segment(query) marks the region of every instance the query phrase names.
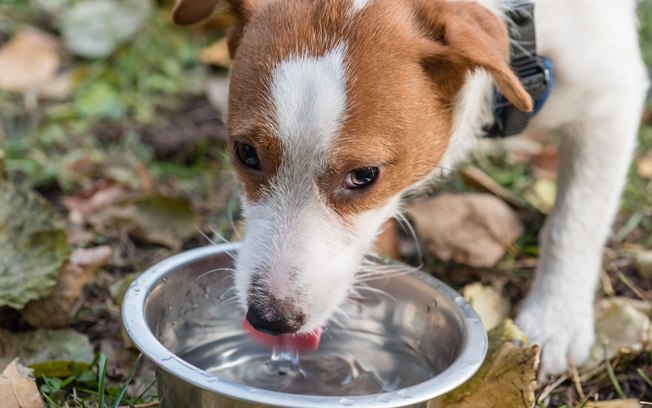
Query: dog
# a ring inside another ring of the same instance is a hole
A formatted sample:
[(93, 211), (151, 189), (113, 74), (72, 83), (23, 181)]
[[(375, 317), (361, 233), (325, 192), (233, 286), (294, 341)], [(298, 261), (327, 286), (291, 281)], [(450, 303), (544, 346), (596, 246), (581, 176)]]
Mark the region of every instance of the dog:
[[(382, 224), (398, 211), (402, 197), (464, 158), (494, 119), (491, 111), (495, 87), (518, 111), (531, 112), (534, 102), (510, 67), (507, 10), (518, 2), (511, 0), (227, 0), (236, 19), (227, 42), (232, 59), (227, 143), (234, 168), (243, 186), (242, 204), (246, 230), (235, 268), (236, 287), (248, 323), (257, 330), (277, 335), (298, 334), (316, 337), (351, 294), (364, 255), (370, 251)], [(586, 360), (594, 340), (594, 299), (601, 268), (601, 254), (615, 216), (633, 150), (649, 80), (638, 49), (635, 1), (583, 0), (535, 0), (537, 52), (553, 61), (554, 85), (543, 108), (528, 122), (530, 127), (555, 131), (561, 135), (558, 198), (540, 234), (540, 261), (529, 293), (523, 301), (515, 320), (532, 342), (542, 346), (540, 375), (557, 374)], [(183, 26), (208, 18), (219, 0), (178, 0), (172, 19)]]

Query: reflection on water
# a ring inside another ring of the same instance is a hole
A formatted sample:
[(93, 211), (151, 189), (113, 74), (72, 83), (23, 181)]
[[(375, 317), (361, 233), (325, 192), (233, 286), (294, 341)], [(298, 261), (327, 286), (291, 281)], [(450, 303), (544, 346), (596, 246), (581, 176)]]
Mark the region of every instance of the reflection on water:
[(411, 347), (401, 339), (348, 330), (331, 330), (324, 334), (318, 351), (299, 354), (293, 352), (269, 349), (255, 343), (243, 332), (231, 331), (209, 343), (180, 355), (186, 361), (223, 379), (263, 389), (298, 394), (330, 396), (342, 396), (363, 395), (391, 391), (404, 388), (432, 378), (437, 372)]

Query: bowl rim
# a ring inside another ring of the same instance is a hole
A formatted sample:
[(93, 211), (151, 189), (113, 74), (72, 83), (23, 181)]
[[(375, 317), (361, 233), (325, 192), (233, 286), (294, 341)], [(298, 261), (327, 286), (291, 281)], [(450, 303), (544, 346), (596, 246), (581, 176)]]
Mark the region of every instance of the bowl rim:
[(239, 242), (200, 247), (182, 252), (160, 261), (145, 271), (131, 283), (124, 297), (121, 311), (122, 323), (128, 335), (138, 349), (159, 368), (186, 382), (210, 392), (230, 398), (256, 404), (291, 408), (328, 407), (349, 405), (357, 407), (401, 407), (426, 401), (443, 394), (461, 385), (477, 371), (483, 362), (487, 352), (488, 342), (486, 331), (478, 315), (460, 294), (439, 280), (417, 269), (410, 275), (433, 287), (451, 301), (457, 308), (465, 329), (465, 334), (458, 358), (448, 367), (431, 379), (396, 391), (357, 396), (321, 396), (284, 393), (262, 389), (221, 379), (184, 361), (161, 344), (149, 328), (145, 316), (145, 304), (152, 290), (168, 273), (188, 263), (238, 250)]

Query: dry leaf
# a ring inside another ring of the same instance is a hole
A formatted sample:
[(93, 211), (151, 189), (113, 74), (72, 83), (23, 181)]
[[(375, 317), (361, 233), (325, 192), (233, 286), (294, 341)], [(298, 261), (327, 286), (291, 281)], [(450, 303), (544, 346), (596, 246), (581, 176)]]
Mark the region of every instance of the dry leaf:
[(57, 53), (58, 44), (56, 39), (49, 34), (30, 26), (22, 26), (11, 40), (0, 51), (0, 89), (7, 91), (25, 91), (31, 88), (43, 86), (54, 77), (60, 64), (60, 59)]
[(464, 298), (467, 299), (473, 308), (479, 315), (487, 331), (491, 330), (499, 324), (508, 316), (510, 308), (509, 301), (495, 288), (491, 286), (485, 286), (478, 282), (476, 282), (465, 286), (462, 290)]
[(399, 252), (398, 248), (399, 244), (399, 237), (398, 226), (396, 220), (392, 219), (386, 221), (381, 229), (381, 233), (377, 236), (374, 251), (381, 256), (393, 259), (399, 259)]
[(179, 248), (182, 242), (197, 231), (197, 222), (195, 213), (190, 202), (183, 198), (152, 194), (135, 197), (131, 200), (115, 204), (92, 216), (90, 222), (98, 231), (119, 233), (127, 230), (132, 237), (151, 243), (158, 244), (171, 248)]
[(63, 327), (68, 324), (71, 310), (80, 296), (84, 287), (89, 280), (93, 278), (98, 269), (107, 261), (111, 253), (111, 248), (107, 245), (88, 249), (76, 249), (62, 268), (56, 285), (50, 294), (46, 297), (29, 302), (22, 311), (23, 318), (33, 326), (40, 328), (54, 328)]
[(202, 50), (200, 57), (200, 61), (203, 63), (214, 65), (226, 68), (230, 67), (231, 61), (228, 46), (227, 37), (224, 37)]
[(480, 169), (473, 166), (464, 166), (459, 172), (463, 182), (470, 188), (477, 191), (491, 194), (501, 199), (516, 208), (524, 208), (528, 206), (524, 202), (509, 191), (501, 186)]
[(207, 98), (212, 107), (221, 115), (221, 118), (226, 118), (228, 109), (229, 83), (229, 78), (222, 75), (209, 75), (205, 83), (205, 90)]
[(534, 183), (530, 190), (527, 192), (525, 197), (528, 202), (542, 213), (547, 215), (553, 207), (556, 197), (557, 186), (554, 180), (543, 178), (538, 178)]
[(636, 160), (636, 165), (637, 171), (640, 177), (647, 179), (652, 179), (652, 149), (645, 154), (645, 155), (641, 157)]
[(489, 349), (484, 363), (475, 375), (463, 385), (428, 404), (428, 408), (479, 408), (533, 407), (535, 403), (534, 391), (536, 384), (536, 375), (539, 363), (539, 347), (535, 345), (530, 347), (523, 346), (526, 342), (525, 336), (510, 320), (506, 320), (488, 333), (489, 339)]
[(536, 155), (532, 158), (531, 163), (533, 173), (535, 177), (542, 178), (555, 179), (557, 172), (559, 160), (559, 153), (558, 146), (553, 144), (548, 144)]
[(605, 360), (605, 351), (607, 359), (611, 359), (621, 352), (638, 354), (643, 351), (649, 341), (650, 331), (650, 314), (652, 310), (652, 303), (621, 297), (598, 299), (595, 307), (596, 341), (593, 347), (588, 361), (584, 364), (583, 368), (589, 369), (596, 366)]
[(431, 198), (411, 203), (406, 207), (407, 213), (412, 219), (418, 234), (432, 253), (442, 260), (448, 260), (476, 267), (492, 267), (499, 261), (507, 249), (522, 233), (523, 227), (512, 209), (501, 200), (489, 194), (444, 194)]
[(17, 357), (27, 365), (34, 370), (35, 376), (40, 377), (44, 375), (50, 377), (65, 377), (70, 375), (78, 368), (88, 367), (94, 358), (93, 348), (87, 336), (83, 334), (70, 329), (53, 330), (43, 329), (32, 331), (14, 333), (0, 328), (0, 343), (1, 347), (0, 360), (0, 367), (11, 362), (12, 358)]
[(647, 279), (652, 279), (652, 251), (642, 251), (636, 253), (636, 267), (639, 274), (642, 278)]
[(69, 217), (72, 222), (78, 224), (85, 222), (89, 216), (103, 208), (118, 201), (123, 200), (129, 196), (130, 192), (128, 188), (120, 184), (105, 181), (95, 182), (95, 184), (91, 190), (83, 193), (72, 196), (66, 196), (61, 198), (61, 202), (69, 211)]
[(0, 376), (0, 400), (3, 408), (41, 408), (44, 406), (38, 389), (31, 370), (21, 365), (17, 357), (6, 367)]
[(583, 406), (586, 408), (639, 408), (643, 406), (639, 401), (635, 399), (628, 399), (624, 400), (612, 400), (608, 401), (588, 402)]

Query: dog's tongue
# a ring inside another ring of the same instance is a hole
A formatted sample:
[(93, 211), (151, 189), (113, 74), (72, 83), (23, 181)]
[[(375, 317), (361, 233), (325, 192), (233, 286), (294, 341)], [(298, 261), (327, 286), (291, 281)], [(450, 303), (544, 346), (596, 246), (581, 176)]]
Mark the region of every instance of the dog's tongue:
[(270, 335), (256, 330), (245, 318), (242, 325), (244, 330), (255, 340), (269, 347), (297, 351), (313, 351), (317, 349), (319, 344), (322, 331), (321, 327), (310, 332), (312, 333), (291, 335)]

